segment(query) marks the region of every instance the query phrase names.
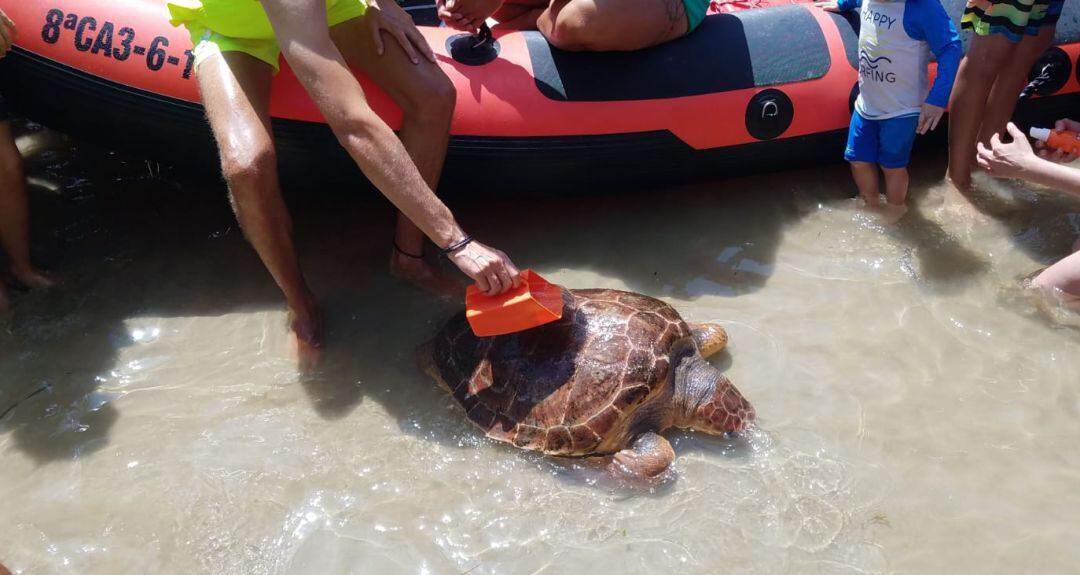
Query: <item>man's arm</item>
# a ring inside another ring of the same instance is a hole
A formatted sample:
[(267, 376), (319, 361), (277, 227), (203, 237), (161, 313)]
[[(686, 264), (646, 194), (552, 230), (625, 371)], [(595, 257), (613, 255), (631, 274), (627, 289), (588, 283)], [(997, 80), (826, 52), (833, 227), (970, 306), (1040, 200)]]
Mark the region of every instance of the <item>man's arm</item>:
[[(427, 185), (394, 132), (371, 109), (360, 86), (329, 36), (323, 0), (261, 0), (285, 57), (299, 80), (320, 110), (340, 142), (372, 183), (437, 245), (443, 248), (459, 242), (466, 236), (449, 210)], [(449, 257), (487, 293), (500, 293), (519, 283), (518, 272), (506, 255), (473, 241)]]
[(1024, 133), (1012, 123), (1008, 123), (1007, 128), (1013, 142), (1003, 143), (998, 133), (991, 138), (990, 146), (985, 146), (980, 142), (977, 147), (978, 151), (977, 163), (992, 176), (1000, 178), (1019, 178), (1065, 192), (1080, 196), (1080, 170), (1046, 160), (1036, 155)]

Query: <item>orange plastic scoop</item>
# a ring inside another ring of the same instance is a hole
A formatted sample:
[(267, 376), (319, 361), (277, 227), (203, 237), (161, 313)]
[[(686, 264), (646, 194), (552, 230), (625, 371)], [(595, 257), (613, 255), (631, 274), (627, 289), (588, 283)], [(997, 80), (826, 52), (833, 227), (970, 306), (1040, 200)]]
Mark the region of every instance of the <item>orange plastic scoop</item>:
[(481, 337), (509, 334), (525, 330), (555, 321), (562, 317), (563, 307), (561, 288), (550, 283), (531, 270), (524, 270), (521, 274), (521, 284), (518, 288), (496, 296), (486, 296), (474, 285), (468, 287), (466, 294), (466, 316), (475, 334)]

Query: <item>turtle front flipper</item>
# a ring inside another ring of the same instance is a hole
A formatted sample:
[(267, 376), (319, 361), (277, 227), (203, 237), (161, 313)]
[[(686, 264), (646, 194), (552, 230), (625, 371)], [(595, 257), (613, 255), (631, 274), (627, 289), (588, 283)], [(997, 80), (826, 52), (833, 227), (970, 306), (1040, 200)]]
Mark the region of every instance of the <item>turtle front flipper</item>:
[(698, 347), (702, 357), (707, 358), (726, 348), (728, 341), (728, 337), (726, 331), (720, 324), (714, 323), (691, 323), (690, 326), (693, 338)]
[(654, 432), (646, 432), (636, 437), (632, 442), (631, 446), (616, 453), (608, 466), (608, 470), (615, 475), (631, 480), (650, 482), (663, 478), (674, 460), (676, 454), (667, 439)]

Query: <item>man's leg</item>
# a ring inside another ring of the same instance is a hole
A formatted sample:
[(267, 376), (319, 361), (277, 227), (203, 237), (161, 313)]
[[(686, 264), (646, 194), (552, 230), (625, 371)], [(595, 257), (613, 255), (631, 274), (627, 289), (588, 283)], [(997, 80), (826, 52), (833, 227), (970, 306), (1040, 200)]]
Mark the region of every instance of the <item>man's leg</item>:
[[(9, 272), (13, 279), (30, 288), (44, 288), (52, 285), (53, 281), (32, 266), (30, 255), (30, 232), (28, 203), (22, 159), (15, 143), (9, 122), (4, 121), (0, 123), (0, 247), (9, 259)], [(7, 300), (1, 293), (0, 300)]]
[[(438, 65), (421, 58), (419, 64), (413, 64), (396, 40), (387, 34), (383, 35), (384, 53), (379, 56), (371, 36), (360, 17), (335, 26), (330, 31), (331, 38), (351, 68), (361, 71), (386, 91), (403, 110), (403, 122), (398, 135), (422, 177), (432, 190), (437, 189), (447, 151), (450, 125), (456, 100), (454, 86)], [(394, 241), (401, 251), (393, 250), (391, 258), (391, 273), (439, 294), (458, 290), (460, 285), (420, 258), (411, 257), (424, 254), (425, 236), (421, 230), (399, 212)]]
[(983, 118), (978, 140), (986, 145), (995, 133), (1004, 133), (1006, 124), (1011, 120), (1017, 103), (1019, 94), (1028, 83), (1028, 74), (1037, 59), (1053, 44), (1055, 27), (1047, 26), (1036, 36), (1025, 36), (1016, 48), (1013, 57), (1003, 64), (988, 98), (986, 110)]
[(686, 34), (689, 25), (683, 0), (553, 0), (549, 8), (540, 15), (537, 21), (537, 27), (552, 44), (565, 50), (590, 51), (632, 51), (656, 45), (679, 38)]
[(292, 239), (292, 222), (280, 192), (276, 160), (268, 110), (272, 69), (268, 64), (244, 53), (226, 52), (203, 61), (199, 66), (197, 76), (204, 105), (220, 151), (223, 174), (228, 185), (231, 201), (241, 228), (284, 294), (291, 315), (292, 329), (303, 343), (318, 345), (320, 336), (318, 314), (314, 298), (304, 280)]
[(500, 27), (515, 29), (536, 29), (538, 19), (543, 12), (547, 10), (550, 0), (506, 0), (494, 14), (493, 18), (498, 21)]
[(957, 189), (966, 192), (970, 187), (972, 170), (975, 164), (976, 144), (986, 109), (988, 96), (996, 78), (1015, 51), (1015, 45), (1005, 35), (993, 34), (988, 36), (973, 36), (968, 53), (961, 62), (949, 106), (949, 160), (948, 177)]

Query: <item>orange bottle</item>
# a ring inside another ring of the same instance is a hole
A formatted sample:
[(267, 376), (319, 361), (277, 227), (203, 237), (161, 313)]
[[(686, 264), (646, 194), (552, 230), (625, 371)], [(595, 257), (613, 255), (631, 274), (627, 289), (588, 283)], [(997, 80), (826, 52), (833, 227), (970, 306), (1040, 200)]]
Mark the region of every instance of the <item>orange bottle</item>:
[(563, 308), (562, 289), (558, 286), (548, 282), (538, 274), (528, 269), (520, 274), (521, 284), (518, 288), (496, 296), (487, 296), (474, 285), (468, 286), (466, 294), (466, 316), (475, 334), (481, 337), (502, 335), (521, 331), (556, 321), (562, 317)]
[(1080, 135), (1075, 132), (1063, 130), (1053, 130), (1049, 128), (1038, 128), (1032, 127), (1030, 130), (1030, 136), (1045, 143), (1049, 147), (1071, 154), (1075, 154), (1080, 153)]

